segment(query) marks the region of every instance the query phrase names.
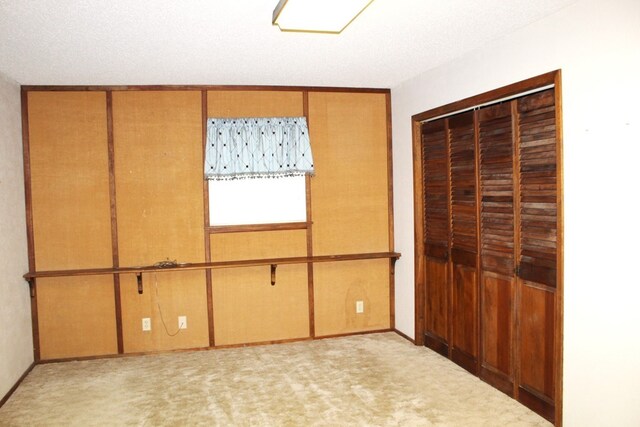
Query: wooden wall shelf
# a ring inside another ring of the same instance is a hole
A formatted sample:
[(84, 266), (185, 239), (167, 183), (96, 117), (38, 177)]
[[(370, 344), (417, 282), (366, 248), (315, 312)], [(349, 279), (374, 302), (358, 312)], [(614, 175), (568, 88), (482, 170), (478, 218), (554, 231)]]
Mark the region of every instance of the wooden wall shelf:
[(375, 253), (367, 253), (313, 256), (309, 257), (291, 257), (256, 259), (223, 261), (196, 263), (180, 263), (166, 267), (153, 265), (147, 266), (120, 267), (70, 270), (35, 271), (26, 273), (23, 277), (33, 287), (34, 279), (41, 278), (83, 276), (117, 274), (135, 274), (138, 279), (138, 291), (142, 294), (142, 273), (193, 270), (206, 270), (228, 268), (249, 267), (267, 265), (271, 265), (271, 284), (275, 286), (275, 268), (279, 265), (347, 261), (359, 260), (380, 259), (389, 258), (392, 262), (392, 270), (396, 260), (400, 258), (401, 254), (396, 252), (377, 252)]

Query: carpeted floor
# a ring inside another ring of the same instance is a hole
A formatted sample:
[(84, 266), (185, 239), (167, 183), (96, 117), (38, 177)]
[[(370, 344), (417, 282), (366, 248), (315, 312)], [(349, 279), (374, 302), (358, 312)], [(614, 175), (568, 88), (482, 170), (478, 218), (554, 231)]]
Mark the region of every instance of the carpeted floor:
[(544, 419), (444, 358), (424, 348), (414, 346), (393, 332), (277, 345), (37, 365), (0, 411), (0, 426), (190, 426), (194, 425), (221, 426), (508, 426), (550, 426)]

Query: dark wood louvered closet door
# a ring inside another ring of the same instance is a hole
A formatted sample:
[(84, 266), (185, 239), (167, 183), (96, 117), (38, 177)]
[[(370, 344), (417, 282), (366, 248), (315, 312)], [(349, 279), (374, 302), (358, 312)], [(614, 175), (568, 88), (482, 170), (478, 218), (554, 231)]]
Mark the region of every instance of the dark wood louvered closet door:
[(452, 279), (451, 330), (451, 357), (453, 361), (473, 373), (477, 373), (478, 335), (477, 247), (478, 243), (476, 187), (476, 173), (474, 113), (471, 111), (448, 118), (450, 190), (451, 267)]
[(447, 134), (445, 119), (423, 124), (421, 128), (422, 138), (422, 145), (421, 149), (423, 171), (424, 215), (425, 274), (425, 309), (424, 313), (425, 323), (425, 344), (429, 347), (443, 355), (448, 356), (449, 349), (448, 334), (448, 306), (449, 302), (448, 289), (449, 230), (448, 183), (448, 157)]
[(558, 194), (556, 113), (554, 89), (550, 89), (520, 98), (517, 103), (517, 141), (519, 176), (519, 239), (518, 266), (519, 316), (518, 345), (519, 382), (518, 400), (552, 420), (555, 410), (555, 353), (556, 291), (558, 255), (557, 248)]
[(480, 289), (482, 326), (480, 335), (481, 349), (480, 377), (505, 393), (513, 395), (514, 374), (512, 354), (514, 294), (515, 290), (515, 206), (514, 171), (514, 151), (511, 108), (515, 101), (483, 108), (478, 111), (481, 221), (481, 266), (482, 276)]
[(416, 342), (435, 350), (551, 421), (559, 422), (562, 418), (562, 170), (561, 100), (559, 96), (560, 72), (553, 72), (541, 76), (414, 115), (414, 148), (416, 203)]

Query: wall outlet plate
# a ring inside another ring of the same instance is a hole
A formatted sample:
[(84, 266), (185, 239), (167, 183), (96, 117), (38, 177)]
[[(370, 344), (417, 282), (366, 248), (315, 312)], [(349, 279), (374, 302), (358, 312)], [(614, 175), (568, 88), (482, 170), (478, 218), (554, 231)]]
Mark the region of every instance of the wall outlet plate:
[(142, 330), (145, 331), (151, 331), (151, 319), (147, 317), (148, 318), (142, 318)]
[(179, 316), (178, 319), (178, 328), (181, 329), (187, 329), (187, 316)]
[(356, 313), (359, 314), (364, 313), (364, 301), (360, 300), (359, 300), (357, 301), (356, 302)]

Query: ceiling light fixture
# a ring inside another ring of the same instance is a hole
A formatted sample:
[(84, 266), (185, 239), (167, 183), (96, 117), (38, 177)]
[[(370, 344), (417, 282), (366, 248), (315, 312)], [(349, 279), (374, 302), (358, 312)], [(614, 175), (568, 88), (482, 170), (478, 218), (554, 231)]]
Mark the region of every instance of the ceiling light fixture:
[(338, 33), (342, 32), (373, 0), (280, 0), (273, 12), (272, 23), (284, 31)]

